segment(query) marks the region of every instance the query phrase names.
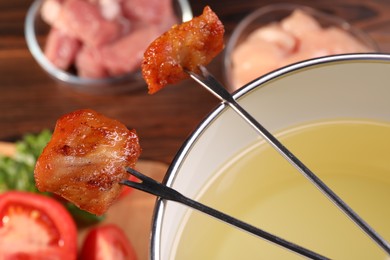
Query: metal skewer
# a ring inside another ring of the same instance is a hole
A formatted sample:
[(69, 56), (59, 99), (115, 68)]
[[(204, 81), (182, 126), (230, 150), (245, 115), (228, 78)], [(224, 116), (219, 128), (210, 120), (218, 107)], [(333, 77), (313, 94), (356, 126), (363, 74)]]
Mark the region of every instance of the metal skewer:
[(382, 237), (336, 194), (284, 146), (253, 117), (243, 108), (239, 105), (230, 93), (209, 73), (205, 67), (201, 66), (200, 70), (203, 75), (199, 75), (190, 71), (187, 71), (191, 78), (201, 85), (240, 115), (258, 133), (276, 150), (291, 164), (307, 178), (324, 194), (336, 205), (378, 245), (390, 256), (390, 244)]
[(138, 182), (127, 180), (125, 180), (119, 183), (157, 196), (167, 200), (178, 202), (223, 221), (259, 237), (283, 247), (308, 258), (318, 260), (330, 259), (312, 251), (290, 242), (260, 229), (219, 211), (186, 197), (177, 191), (160, 183), (153, 179), (131, 168), (127, 167), (126, 169), (128, 173), (138, 178), (142, 182)]

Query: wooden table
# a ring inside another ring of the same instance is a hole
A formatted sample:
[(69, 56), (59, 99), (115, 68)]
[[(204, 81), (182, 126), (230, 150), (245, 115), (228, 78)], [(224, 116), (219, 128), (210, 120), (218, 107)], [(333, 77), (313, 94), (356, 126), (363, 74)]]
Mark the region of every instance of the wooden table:
[[(45, 128), (53, 128), (56, 119), (63, 114), (79, 108), (91, 108), (123, 122), (128, 126), (137, 129), (140, 137), (143, 149), (142, 158), (170, 163), (185, 139), (199, 123), (218, 103), (216, 99), (192, 81), (188, 80), (176, 86), (172, 86), (152, 96), (148, 95), (144, 89), (118, 95), (93, 95), (77, 92), (63, 87), (45, 73), (34, 60), (28, 50), (24, 38), (24, 21), (27, 9), (32, 1), (24, 0), (12, 1), (0, 0), (0, 140), (5, 140), (19, 136), (27, 132), (37, 132)], [(379, 45), (382, 51), (386, 52), (390, 51), (390, 1), (378, 0), (367, 1), (363, 0), (319, 0), (315, 1), (305, 0), (291, 2), (312, 6), (344, 18), (357, 27), (367, 32)], [(213, 1), (203, 1), (190, 1), (194, 14), (198, 16), (205, 5), (210, 5), (219, 16), (226, 26), (226, 39), (238, 21), (256, 8), (260, 7), (272, 2), (280, 2), (271, 0)], [(222, 81), (221, 55), (208, 68)]]

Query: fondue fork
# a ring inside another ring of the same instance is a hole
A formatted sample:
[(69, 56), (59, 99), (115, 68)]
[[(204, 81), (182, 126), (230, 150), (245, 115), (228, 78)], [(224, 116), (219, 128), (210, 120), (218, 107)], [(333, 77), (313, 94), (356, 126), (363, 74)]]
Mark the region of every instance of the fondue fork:
[(289, 250), (311, 259), (318, 260), (323, 260), (330, 259), (315, 252), (283, 239), (242, 221), (224, 213), (193, 200), (185, 196), (179, 192), (141, 173), (130, 167), (126, 167), (126, 171), (140, 180), (140, 182), (129, 180), (124, 180), (119, 183), (154, 195), (166, 200), (174, 201), (185, 205), (211, 216), (224, 222), (248, 232), (251, 234), (255, 235)]
[(241, 117), (259, 134), (277, 151), (292, 165), (308, 179), (325, 195), (337, 206), (358, 226), (379, 246), (390, 256), (390, 244), (382, 237), (365, 221), (347, 204), (334, 192), (318, 177), (308, 168), (293, 154), (268, 131), (253, 117), (245, 109), (241, 107), (230, 93), (209, 73), (205, 67), (199, 66), (201, 75), (195, 73), (191, 71), (186, 71), (190, 76), (194, 80), (210, 92), (224, 103), (229, 106)]

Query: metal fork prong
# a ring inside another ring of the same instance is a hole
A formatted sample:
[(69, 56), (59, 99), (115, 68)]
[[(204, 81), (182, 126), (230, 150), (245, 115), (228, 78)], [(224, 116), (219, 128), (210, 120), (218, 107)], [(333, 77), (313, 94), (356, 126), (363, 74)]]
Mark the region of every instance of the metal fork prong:
[(141, 173), (133, 168), (127, 166), (126, 168), (125, 166), (126, 171), (130, 174), (136, 177), (140, 180), (145, 181), (156, 182), (155, 180)]
[(199, 66), (200, 71), (201, 75), (198, 74), (188, 70), (185, 70), (190, 76), (192, 78), (198, 83), (208, 90), (211, 93), (219, 99), (227, 104), (236, 102), (234, 98), (230, 95), (218, 80), (214, 77), (212, 75), (204, 66)]
[(146, 190), (142, 188), (144, 187), (143, 183), (141, 183), (129, 180), (123, 180), (119, 182), (120, 184), (130, 187), (140, 190), (147, 192), (146, 191)]
[(158, 186), (155, 183), (146, 181), (138, 182), (133, 181), (129, 180), (123, 180), (119, 182), (120, 184), (134, 188), (138, 190), (140, 190), (156, 196), (162, 197), (163, 199), (162, 193)]
[(128, 180), (125, 180), (119, 183), (129, 186), (146, 192), (162, 198), (165, 199), (179, 202), (179, 199), (182, 195), (178, 192), (176, 190), (172, 189), (149, 177), (130, 167), (126, 167), (126, 171), (130, 174), (136, 177), (141, 181), (140, 183)]

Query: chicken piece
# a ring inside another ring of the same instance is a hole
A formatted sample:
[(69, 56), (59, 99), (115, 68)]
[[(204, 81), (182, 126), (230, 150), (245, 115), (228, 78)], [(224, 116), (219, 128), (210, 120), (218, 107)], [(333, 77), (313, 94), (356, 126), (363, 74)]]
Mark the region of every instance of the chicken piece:
[(287, 54), (294, 51), (297, 46), (297, 41), (293, 35), (286, 31), (282, 29), (282, 27), (277, 23), (273, 23), (262, 27), (261, 27), (253, 31), (248, 37), (247, 41), (254, 41), (258, 42), (261, 41), (265, 41), (274, 44)]
[(264, 74), (268, 73), (277, 68), (278, 68), (280, 63), (294, 53), (298, 47), (299, 42), (297, 40), (292, 34), (282, 29), (279, 23), (271, 23), (271, 24), (255, 29), (243, 42), (236, 47), (232, 53), (233, 69), (232, 73), (233, 85), (238, 88)]
[[(271, 71), (287, 65), (309, 59), (338, 54), (360, 52), (370, 52), (374, 51), (357, 40), (352, 35), (340, 28), (334, 27), (330, 27), (322, 28), (319, 22), (313, 17), (301, 10), (297, 9), (290, 15), (279, 22), (272, 23), (254, 30), (232, 53), (233, 69), (232, 76), (233, 90), (237, 89), (255, 78)], [(274, 46), (266, 46), (271, 43)]]
[(122, 11), (121, 4), (121, 0), (99, 0), (99, 5), (100, 11), (103, 17), (107, 20), (114, 20), (119, 19), (123, 16)]
[[(352, 53), (357, 52), (365, 53), (363, 52), (373, 52), (370, 48), (362, 44), (360, 41), (344, 30), (336, 27), (330, 27), (322, 30), (322, 34), (315, 34), (312, 38), (319, 40), (320, 38), (322, 42), (312, 43), (311, 48), (315, 48), (316, 45), (323, 44), (324, 48), (328, 48), (329, 52), (333, 54)], [(306, 48), (308, 44), (302, 44), (302, 49)]]
[(289, 64), (309, 59), (326, 56), (346, 53), (363, 52), (361, 53), (373, 51), (361, 43), (355, 38), (347, 32), (341, 29), (334, 27), (330, 27), (313, 32), (308, 35), (301, 36), (299, 40), (299, 47), (296, 52), (295, 52), (284, 60), (280, 65), (281, 66), (289, 65)]
[(125, 166), (134, 167), (141, 150), (136, 132), (128, 129), (120, 122), (106, 117), (92, 110), (86, 109), (72, 112), (63, 116), (58, 120), (51, 140), (44, 149), (37, 162), (34, 173), (37, 188), (41, 191), (53, 192), (72, 202), (80, 208), (97, 215), (102, 215), (120, 194), (122, 188), (119, 182), (128, 178)]
[(310, 35), (310, 33), (321, 30), (322, 28), (318, 21), (313, 17), (310, 15), (299, 9), (297, 9), (290, 15), (284, 19), (280, 22), (282, 29), (296, 37), (299, 38), (305, 35)]
[(194, 18), (190, 21), (184, 23), (173, 27), (150, 44), (144, 55), (142, 66), (142, 74), (148, 86), (149, 94), (153, 94), (168, 84), (174, 84), (188, 77), (186, 70), (198, 72), (200, 65), (207, 65), (217, 55), (221, 52), (224, 46), (224, 28), (222, 23), (210, 7), (206, 6), (203, 11), (202, 15)]
[(240, 87), (249, 82), (255, 79), (261, 75), (268, 73), (275, 69), (278, 65), (286, 56), (286, 52), (281, 48), (277, 45), (268, 41), (261, 41), (249, 40), (251, 41), (246, 41), (240, 45), (234, 50), (232, 54), (233, 68), (233, 75), (234, 85)]

